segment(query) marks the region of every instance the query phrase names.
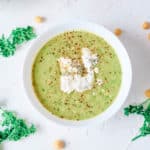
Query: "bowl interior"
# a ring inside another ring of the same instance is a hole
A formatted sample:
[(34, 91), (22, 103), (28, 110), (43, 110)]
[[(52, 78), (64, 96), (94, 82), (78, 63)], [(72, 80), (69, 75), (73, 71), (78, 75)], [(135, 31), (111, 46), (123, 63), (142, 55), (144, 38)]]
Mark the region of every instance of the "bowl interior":
[[(85, 125), (98, 122), (102, 122), (106, 120), (112, 116), (121, 106), (124, 102), (127, 97), (131, 85), (132, 73), (131, 68), (131, 64), (127, 53), (124, 47), (121, 43), (116, 36), (115, 36), (109, 31), (102, 26), (93, 23), (87, 22), (69, 22), (61, 24), (60, 24), (53, 27), (36, 39), (32, 46), (31, 46), (26, 58), (24, 65), (23, 75), (23, 79), (25, 90), (31, 102), (35, 108), (47, 118), (60, 124), (66, 125), (77, 126)], [(102, 113), (97, 116), (90, 119), (78, 121), (66, 120), (53, 115), (44, 108), (35, 95), (32, 85), (31, 72), (32, 74), (32, 65), (37, 53), (44, 44), (50, 39), (56, 35), (62, 33), (66, 31), (70, 31), (71, 30), (83, 30), (91, 32), (103, 38), (113, 47), (115, 51), (118, 56), (121, 66), (122, 70), (122, 81), (120, 89), (116, 98), (111, 106), (109, 107)]]

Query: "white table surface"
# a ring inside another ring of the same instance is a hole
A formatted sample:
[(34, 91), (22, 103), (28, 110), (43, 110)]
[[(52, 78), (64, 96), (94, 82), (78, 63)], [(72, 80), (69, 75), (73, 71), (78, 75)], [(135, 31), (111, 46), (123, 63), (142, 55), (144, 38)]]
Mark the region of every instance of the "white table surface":
[[(10, 32), (12, 28), (19, 26), (33, 25), (37, 31), (38, 35), (39, 35), (58, 21), (65, 19), (80, 19), (89, 20), (105, 26), (112, 31), (117, 27), (123, 28), (123, 33), (120, 39), (126, 47), (132, 63), (133, 71), (133, 84), (128, 98), (124, 106), (126, 106), (130, 103), (139, 102), (145, 98), (143, 93), (145, 89), (150, 88), (150, 40), (147, 39), (147, 34), (150, 30), (145, 31), (141, 29), (141, 24), (146, 20), (150, 21), (150, 0), (0, 0), (0, 34), (4, 33), (6, 34)], [(122, 112), (123, 108), (113, 117), (105, 123), (96, 125), (91, 127), (74, 128), (61, 126), (47, 120), (32, 107), (23, 89), (22, 74), (22, 70), (25, 57), (32, 42), (30, 42), (19, 48), (14, 56), (9, 58), (0, 58), (0, 105), (5, 106), (10, 109), (17, 111), (20, 116), (34, 123), (38, 126), (38, 130), (36, 134), (17, 142), (7, 142), (1, 145), (1, 150), (53, 150), (52, 145), (53, 141), (57, 139), (63, 139), (67, 142), (66, 150), (150, 150), (150, 136), (138, 140), (134, 142), (130, 142), (131, 138), (138, 132), (138, 129), (141, 125), (143, 119), (137, 116), (125, 117)], [(48, 18), (46, 22), (42, 24), (36, 24), (33, 18), (38, 15)]]

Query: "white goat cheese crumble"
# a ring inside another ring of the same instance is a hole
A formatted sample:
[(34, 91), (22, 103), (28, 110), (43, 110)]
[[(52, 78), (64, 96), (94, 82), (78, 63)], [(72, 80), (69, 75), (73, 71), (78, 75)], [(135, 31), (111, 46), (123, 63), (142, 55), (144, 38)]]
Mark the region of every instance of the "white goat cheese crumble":
[[(94, 71), (94, 66), (98, 63), (98, 59), (97, 54), (92, 54), (91, 50), (87, 48), (82, 48), (82, 55), (81, 57), (83, 64), (82, 66), (79, 61), (74, 61), (69, 58), (60, 57), (58, 60), (60, 67), (61, 74), (60, 81), (60, 87), (63, 92), (67, 93), (71, 93), (72, 91), (83, 92), (83, 91), (92, 89), (94, 81), (94, 72), (99, 72), (97, 71), (98, 70)], [(83, 76), (81, 76), (81, 72), (84, 67), (86, 70), (86, 74)]]

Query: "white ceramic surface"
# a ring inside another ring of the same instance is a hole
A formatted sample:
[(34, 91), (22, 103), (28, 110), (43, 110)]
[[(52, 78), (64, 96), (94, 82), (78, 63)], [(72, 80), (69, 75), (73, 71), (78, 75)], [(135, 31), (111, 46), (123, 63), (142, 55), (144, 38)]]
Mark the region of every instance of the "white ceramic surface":
[[(115, 35), (102, 26), (92, 23), (84, 21), (68, 21), (70, 22), (61, 23), (52, 27), (46, 32), (36, 39), (29, 50), (28, 54), (27, 54), (24, 66), (23, 78), (25, 90), (26, 91), (29, 98), (29, 99), (35, 108), (47, 118), (52, 121), (54, 121), (60, 124), (73, 126), (90, 125), (88, 124), (103, 122), (109, 118), (117, 112), (126, 99), (131, 85), (132, 76), (131, 65), (128, 55), (124, 47)], [(102, 113), (90, 119), (79, 121), (75, 121), (67, 120), (59, 118), (58, 117), (53, 115), (49, 112), (40, 104), (35, 95), (33, 90), (32, 83), (31, 75), (32, 71), (32, 65), (36, 55), (40, 48), (51, 38), (60, 33), (67, 31), (71, 31), (72, 30), (83, 30), (91, 32), (95, 34), (104, 38), (115, 50), (116, 54), (117, 54), (121, 64), (122, 70), (122, 80), (121, 87), (117, 96), (113, 104)]]

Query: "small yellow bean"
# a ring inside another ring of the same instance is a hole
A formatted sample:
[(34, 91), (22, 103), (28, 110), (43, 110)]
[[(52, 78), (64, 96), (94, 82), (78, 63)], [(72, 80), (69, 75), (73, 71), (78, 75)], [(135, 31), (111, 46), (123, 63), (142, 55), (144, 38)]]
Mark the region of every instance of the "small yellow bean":
[(145, 92), (145, 96), (149, 98), (150, 98), (150, 89), (147, 89)]
[(149, 32), (147, 36), (148, 40), (150, 40), (150, 34)]
[(36, 23), (40, 23), (44, 22), (45, 18), (40, 16), (36, 16), (34, 20), (35, 20)]
[(62, 150), (65, 146), (65, 142), (62, 140), (58, 140), (54, 141), (54, 148), (57, 150)]
[(114, 33), (116, 36), (120, 36), (122, 34), (122, 30), (120, 28), (116, 28), (114, 31)]
[(146, 31), (146, 29), (150, 29), (150, 23), (148, 22), (144, 22), (142, 26), (144, 30), (145, 29)]

